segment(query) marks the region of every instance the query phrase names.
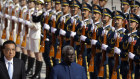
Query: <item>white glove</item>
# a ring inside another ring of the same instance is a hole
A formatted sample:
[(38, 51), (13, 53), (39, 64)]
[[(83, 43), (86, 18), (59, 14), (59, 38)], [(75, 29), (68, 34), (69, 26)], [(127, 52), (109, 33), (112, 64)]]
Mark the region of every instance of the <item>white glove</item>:
[(80, 40), (85, 41), (87, 37), (83, 35), (81, 35), (80, 38)]
[(56, 22), (56, 15), (52, 15), (51, 20), (53, 20), (53, 18)]
[(104, 50), (106, 50), (108, 46), (109, 45), (104, 44), (103, 43), (101, 48)]
[(45, 12), (44, 15), (45, 16), (49, 16), (49, 12)]
[(48, 37), (47, 39), (46, 37), (46, 41), (49, 41)]
[(115, 40), (117, 37), (117, 33), (115, 31), (114, 38)]
[(71, 23), (75, 22), (76, 24), (76, 18), (75, 20), (72, 16), (71, 19)]
[(106, 30), (107, 31), (103, 30), (102, 32), (102, 36), (104, 36), (105, 33), (107, 36), (108, 31)]
[(136, 54), (134, 54), (130, 52), (129, 52), (128, 56), (130, 59), (134, 59), (135, 55)]
[(81, 23), (81, 27), (86, 26), (86, 24), (83, 20)]
[(60, 29), (60, 35), (61, 35), (65, 36), (66, 32), (65, 30)]
[(102, 37), (105, 33), (105, 30), (102, 31)]
[(121, 51), (118, 47), (114, 47), (114, 53), (118, 54), (119, 56), (121, 52)]
[(60, 20), (62, 22), (63, 20), (65, 24), (65, 17), (63, 15)]
[(92, 39), (91, 41), (91, 45), (96, 45), (97, 41), (97, 40)]
[(44, 24), (44, 29), (49, 30), (50, 28), (51, 27), (47, 24)]
[(24, 20), (20, 18), (19, 17), (19, 22), (22, 23), (24, 23)]
[(133, 41), (134, 41), (134, 37), (132, 40), (132, 37), (129, 37), (128, 41), (129, 43)]
[(51, 32), (54, 33), (56, 33), (54, 32), (58, 29), (51, 27)]
[(12, 17), (11, 19), (15, 21), (15, 22), (19, 22), (18, 21), (17, 17), (13, 16)]
[(2, 16), (2, 12), (0, 12), (0, 18)]
[(76, 35), (76, 32), (71, 31), (71, 32), (70, 36), (73, 37)]
[(5, 14), (5, 18), (10, 19), (10, 16), (7, 14)]

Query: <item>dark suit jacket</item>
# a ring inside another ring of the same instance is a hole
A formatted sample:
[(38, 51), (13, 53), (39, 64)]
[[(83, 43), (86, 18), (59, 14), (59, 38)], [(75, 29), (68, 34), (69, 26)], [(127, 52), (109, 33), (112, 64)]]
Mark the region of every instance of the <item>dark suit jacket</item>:
[[(25, 67), (23, 61), (16, 58), (13, 58), (13, 69), (14, 67), (13, 71), (14, 69), (13, 74), (13, 78), (11, 79), (26, 79), (25, 74)], [(7, 68), (6, 67), (5, 61), (4, 58), (5, 57), (1, 58), (0, 59), (0, 79), (10, 79)]]
[(88, 79), (86, 77), (86, 73), (84, 67), (83, 67), (76, 63), (74, 62), (70, 64), (72, 65), (69, 66), (65, 63), (63, 62), (59, 64), (55, 66), (54, 66), (52, 70), (50, 79)]

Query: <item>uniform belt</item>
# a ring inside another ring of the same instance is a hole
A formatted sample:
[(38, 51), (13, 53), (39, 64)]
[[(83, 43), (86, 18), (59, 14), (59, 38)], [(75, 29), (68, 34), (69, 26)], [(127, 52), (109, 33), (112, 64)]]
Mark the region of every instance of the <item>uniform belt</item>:
[(86, 47), (87, 48), (91, 48), (91, 45), (87, 44)]
[(112, 51), (108, 53), (108, 57), (113, 57), (114, 56), (114, 52)]
[(128, 60), (127, 56), (126, 58), (121, 58), (121, 61), (128, 61)]
[(80, 42), (76, 42), (76, 45), (80, 45)]
[(136, 65), (140, 65), (140, 63), (135, 63)]
[(66, 41), (70, 41), (70, 38), (65, 38)]
[(96, 53), (101, 53), (101, 49), (96, 49)]

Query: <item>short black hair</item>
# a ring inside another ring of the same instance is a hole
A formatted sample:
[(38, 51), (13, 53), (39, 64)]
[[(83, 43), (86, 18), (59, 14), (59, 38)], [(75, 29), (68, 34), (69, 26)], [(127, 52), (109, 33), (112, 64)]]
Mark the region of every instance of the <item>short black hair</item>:
[(74, 53), (74, 48), (72, 46), (68, 45), (67, 45), (63, 47), (62, 52), (62, 57), (64, 57), (68, 51), (72, 50)]
[(3, 49), (4, 49), (6, 44), (14, 44), (16, 48), (16, 43), (14, 41), (8, 40), (4, 42), (2, 48)]

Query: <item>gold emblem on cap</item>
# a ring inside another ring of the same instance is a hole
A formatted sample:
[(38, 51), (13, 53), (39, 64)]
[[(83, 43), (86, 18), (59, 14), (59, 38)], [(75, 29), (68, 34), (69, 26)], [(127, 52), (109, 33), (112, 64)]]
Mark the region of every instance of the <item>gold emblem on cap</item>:
[(116, 12), (116, 15), (119, 15), (119, 12)]
[(134, 17), (132, 13), (131, 15), (129, 16), (133, 18)]
[(104, 8), (104, 12), (107, 12), (106, 8), (105, 10)]
[(94, 9), (98, 9), (98, 7), (96, 6), (94, 6)]
[(87, 5), (85, 4), (83, 4), (83, 7), (87, 7)]

